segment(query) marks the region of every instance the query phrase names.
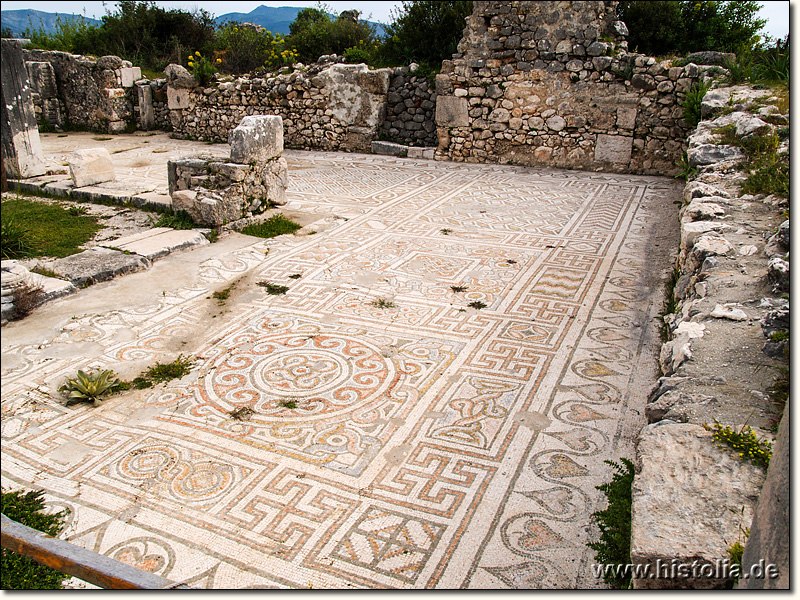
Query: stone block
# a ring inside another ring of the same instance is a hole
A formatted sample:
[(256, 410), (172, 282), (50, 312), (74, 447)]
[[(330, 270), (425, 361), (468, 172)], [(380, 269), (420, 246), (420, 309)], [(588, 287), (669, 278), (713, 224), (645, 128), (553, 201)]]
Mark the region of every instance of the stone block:
[(453, 96), (438, 96), (436, 106), (436, 122), (439, 127), (463, 127), (469, 125), (470, 119), (468, 112), (468, 102), (466, 98), (460, 98)]
[(42, 61), (26, 61), (25, 66), (28, 73), (32, 91), (39, 94), (42, 99), (56, 98), (58, 94), (55, 73), (51, 63)]
[(0, 65), (0, 84), (2, 91), (0, 102), (0, 122), (3, 162), (6, 175), (12, 178), (27, 178), (44, 174), (46, 170), (31, 93), (31, 87), (28, 81), (28, 75), (23, 58), (21, 41), (13, 39), (3, 38)]
[(80, 253), (59, 259), (51, 263), (50, 267), (57, 275), (68, 278), (78, 288), (112, 279), (119, 275), (130, 273), (149, 268), (151, 264), (149, 260), (144, 257), (134, 254), (126, 254), (116, 250), (96, 247)]
[(392, 142), (382, 141), (371, 141), (371, 150), (373, 154), (377, 154), (404, 157), (408, 156), (409, 152), (409, 148), (408, 146)]
[(106, 148), (90, 148), (78, 150), (68, 157), (70, 175), (76, 188), (93, 185), (104, 182), (115, 180), (114, 169), (110, 154)]
[(787, 402), (779, 427), (773, 450), (773, 454), (759, 498), (742, 558), (742, 562), (745, 572), (750, 572), (751, 567), (763, 559), (769, 564), (774, 564), (777, 569), (777, 577), (768, 576), (763, 578), (740, 578), (738, 589), (790, 589), (790, 517), (790, 406)]
[[(668, 588), (708, 589), (728, 583), (726, 579), (702, 576), (701, 566), (728, 559), (727, 550), (732, 543), (743, 538), (742, 532), (752, 520), (756, 501), (765, 477), (762, 469), (739, 458), (733, 451), (717, 447), (712, 440), (712, 433), (697, 425), (663, 421), (643, 428), (636, 454), (642, 470), (634, 477), (632, 496), (631, 558), (635, 565), (649, 565), (653, 574), (660, 562), (663, 578), (633, 578), (634, 589)], [(674, 560), (687, 565), (698, 565), (696, 576), (670, 578), (670, 566)]]
[(102, 246), (143, 256), (151, 261), (161, 258), (175, 252), (208, 244), (208, 239), (197, 230), (178, 230), (161, 227), (147, 230), (143, 232), (99, 244)]
[(633, 130), (636, 124), (637, 110), (636, 108), (628, 107), (622, 107), (617, 109), (617, 115), (616, 124), (618, 128), (628, 130)]
[(149, 84), (137, 86), (138, 103), (139, 107), (140, 129), (144, 131), (148, 131), (154, 128), (155, 124), (155, 120), (153, 104), (153, 93), (152, 88)]
[(169, 64), (165, 69), (165, 74), (168, 85), (173, 88), (178, 88), (189, 89), (197, 86), (198, 82), (185, 67), (175, 64)]
[(190, 97), (188, 88), (177, 88), (170, 85), (167, 88), (167, 99), (168, 109), (173, 110), (181, 110), (188, 109), (190, 104), (189, 99)]
[(745, 159), (745, 154), (741, 149), (735, 146), (710, 144), (704, 144), (689, 149), (687, 153), (689, 164), (695, 167), (714, 164), (726, 160), (734, 160), (739, 161)]
[(231, 149), (231, 160), (236, 163), (247, 164), (261, 163), (280, 156), (283, 151), (283, 122), (281, 117), (273, 115), (245, 116), (237, 127), (232, 130), (228, 139)]
[(625, 136), (613, 136), (605, 134), (598, 134), (595, 150), (595, 162), (606, 162), (625, 165), (630, 163), (632, 150), (633, 138)]
[(140, 67), (123, 67), (119, 69), (121, 85), (124, 88), (128, 88), (133, 86), (134, 82), (142, 78)]

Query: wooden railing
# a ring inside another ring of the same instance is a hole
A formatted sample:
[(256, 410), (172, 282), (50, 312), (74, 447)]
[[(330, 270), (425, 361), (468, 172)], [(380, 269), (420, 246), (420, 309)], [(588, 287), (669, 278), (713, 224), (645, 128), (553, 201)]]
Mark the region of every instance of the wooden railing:
[(13, 551), (30, 558), (42, 564), (105, 589), (194, 589), (184, 584), (176, 583), (108, 557), (74, 545), (11, 520), (5, 515), (0, 515), (2, 519), (2, 529), (1, 542), (2, 548)]

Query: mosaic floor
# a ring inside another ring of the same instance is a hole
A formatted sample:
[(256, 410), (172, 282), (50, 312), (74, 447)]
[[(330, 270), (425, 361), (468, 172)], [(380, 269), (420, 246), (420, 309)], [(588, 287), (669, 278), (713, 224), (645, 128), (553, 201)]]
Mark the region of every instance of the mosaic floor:
[[(18, 342), (25, 321), (4, 327), (2, 339), (2, 485), (44, 488), (51, 505), (72, 511), (65, 537), (72, 542), (194, 587), (433, 588), (568, 588), (601, 586), (591, 573), (593, 554), (585, 545), (597, 532), (588, 517), (604, 500), (595, 487), (611, 477), (606, 460), (630, 455), (650, 382), (655, 381), (657, 333), (653, 318), (660, 311), (672, 240), (657, 232), (674, 217), (679, 188), (672, 179), (424, 161), (353, 154), (289, 152), (291, 209), (344, 216), (341, 226), (315, 235), (261, 240), (202, 262), (193, 283), (167, 291), (154, 288), (151, 301), (132, 307), (107, 306), (76, 315), (34, 344)], [(187, 347), (196, 359), (192, 373), (179, 382), (110, 398), (99, 407), (63, 404), (51, 391), (78, 369), (175, 358), (174, 337), (200, 330)], [(251, 286), (235, 305), (235, 318), (209, 319), (209, 292), (237, 280)], [(287, 294), (271, 296), (253, 284), (261, 280), (289, 287)]]

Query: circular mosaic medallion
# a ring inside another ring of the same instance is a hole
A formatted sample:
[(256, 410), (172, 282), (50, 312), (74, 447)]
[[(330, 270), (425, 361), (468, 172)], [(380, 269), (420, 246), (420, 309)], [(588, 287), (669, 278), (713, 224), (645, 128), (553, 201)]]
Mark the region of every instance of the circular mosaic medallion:
[(359, 409), (372, 402), (382, 399), (394, 379), (395, 370), (393, 364), (381, 355), (379, 350), (365, 342), (337, 335), (283, 335), (264, 338), (254, 345), (232, 350), (212, 365), (205, 386), (209, 399), (226, 413), (242, 406), (249, 406), (255, 412), (249, 423), (256, 423), (265, 417), (329, 417), (336, 413)]

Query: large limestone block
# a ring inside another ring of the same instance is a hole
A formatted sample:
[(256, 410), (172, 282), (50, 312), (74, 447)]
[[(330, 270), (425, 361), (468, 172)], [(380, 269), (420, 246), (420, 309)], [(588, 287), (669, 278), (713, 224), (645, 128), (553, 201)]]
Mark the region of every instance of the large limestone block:
[(438, 96), (436, 104), (436, 112), (435, 119), (438, 126), (443, 127), (461, 127), (468, 126), (470, 121), (468, 110), (468, 102), (465, 97), (445, 96)]
[(74, 187), (78, 188), (114, 180), (115, 176), (113, 164), (108, 150), (104, 148), (91, 148), (76, 150), (68, 159), (68, 164)]
[(35, 114), (28, 75), (23, 59), (21, 41), (3, 38), (0, 65), (0, 86), (2, 90), (2, 97), (0, 101), (0, 124), (4, 166), (7, 176), (14, 178), (20, 177), (25, 178), (44, 174), (46, 170)]
[(153, 91), (149, 84), (137, 86), (140, 121), (140, 129), (144, 131), (148, 131), (154, 128), (155, 124), (154, 108), (153, 103)]
[(595, 149), (595, 161), (626, 165), (630, 163), (633, 141), (633, 137), (621, 136), (613, 136), (600, 133), (597, 137), (597, 141)]
[(189, 90), (185, 88), (178, 88), (170, 86), (167, 87), (167, 99), (168, 109), (173, 110), (184, 110), (189, 108), (190, 100)]
[(232, 162), (244, 164), (253, 164), (266, 162), (281, 155), (283, 151), (283, 122), (281, 117), (272, 115), (245, 116), (237, 127), (233, 129), (229, 135), (229, 143), (231, 147), (231, 158)]
[(175, 88), (192, 88), (197, 86), (198, 82), (190, 72), (183, 66), (176, 64), (169, 64), (165, 69), (165, 75), (169, 86)]
[[(740, 459), (733, 451), (717, 447), (712, 439), (712, 433), (697, 425), (662, 421), (642, 429), (637, 455), (641, 469), (634, 479), (632, 498), (631, 561), (638, 565), (648, 565), (654, 574), (660, 561), (662, 577), (635, 578), (632, 585), (638, 589), (712, 588), (726, 582), (723, 578), (701, 576), (701, 566), (728, 558), (727, 549), (736, 541), (743, 541), (743, 530), (750, 524), (765, 475), (763, 469)], [(695, 577), (671, 577), (670, 569), (673, 559), (688, 566), (696, 565)]]
[(142, 78), (140, 67), (123, 67), (119, 69), (121, 85), (124, 88), (128, 88), (133, 86), (134, 82)]
[(742, 559), (742, 563), (746, 573), (761, 560), (777, 567), (777, 577), (770, 576), (763, 578), (749, 577), (740, 579), (738, 587), (748, 589), (790, 589), (790, 561), (789, 556), (790, 542), (789, 538), (790, 528), (789, 512), (790, 508), (790, 403), (787, 403), (780, 424), (765, 482), (762, 488)]
[(95, 247), (80, 253), (56, 260), (50, 267), (57, 275), (65, 277), (78, 287), (82, 287), (109, 280), (117, 276), (142, 270), (151, 267), (151, 262), (147, 258), (134, 254), (126, 254), (117, 250)]
[(689, 149), (687, 155), (689, 164), (694, 167), (709, 165), (731, 159), (736, 160), (745, 160), (745, 153), (739, 148), (735, 146), (710, 144), (703, 144)]

